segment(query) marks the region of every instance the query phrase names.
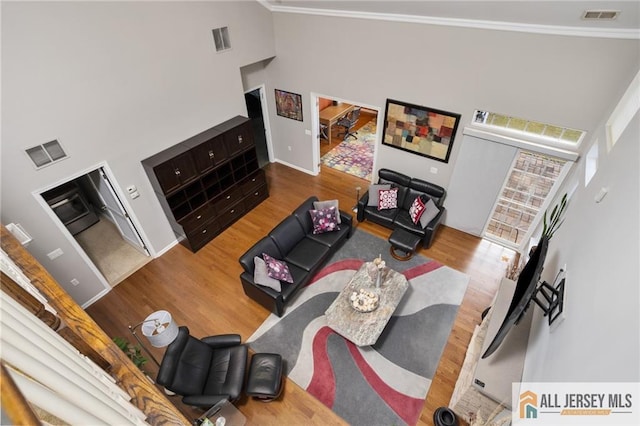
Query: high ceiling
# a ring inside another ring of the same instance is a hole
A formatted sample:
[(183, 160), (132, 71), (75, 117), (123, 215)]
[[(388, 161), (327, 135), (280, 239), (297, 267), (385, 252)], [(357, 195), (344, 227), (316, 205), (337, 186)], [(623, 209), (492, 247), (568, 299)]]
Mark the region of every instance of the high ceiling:
[[(257, 0), (273, 11), (278, 12), (307, 13), (357, 17), (368, 15), (375, 19), (389, 19), (419, 22), (436, 22), (442, 24), (477, 26), (511, 29), (552, 32), (566, 33), (568, 29), (575, 29), (582, 35), (586, 35), (590, 32), (606, 34), (623, 38), (640, 38), (640, 1), (573, 0), (555, 1), (510, 1), (504, 0), (492, 1), (472, 0), (464, 1), (452, 0), (446, 1), (438, 0), (388, 1), (376, 0), (338, 1), (330, 0)], [(583, 16), (587, 10), (620, 11), (614, 20), (584, 20)]]

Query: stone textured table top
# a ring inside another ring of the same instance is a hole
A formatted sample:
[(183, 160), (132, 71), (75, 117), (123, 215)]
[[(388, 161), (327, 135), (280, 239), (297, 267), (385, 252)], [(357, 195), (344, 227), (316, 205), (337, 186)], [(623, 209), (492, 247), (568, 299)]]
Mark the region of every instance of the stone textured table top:
[[(374, 345), (384, 329), (407, 289), (409, 284), (404, 275), (386, 267), (382, 270), (382, 281), (380, 287), (376, 288), (377, 267), (371, 262), (365, 262), (352, 278), (330, 306), (325, 313), (328, 325), (338, 333), (359, 346)], [(379, 296), (379, 303), (378, 308), (370, 312), (358, 312), (351, 306), (350, 297), (352, 293), (360, 290), (362, 288), (376, 292)]]

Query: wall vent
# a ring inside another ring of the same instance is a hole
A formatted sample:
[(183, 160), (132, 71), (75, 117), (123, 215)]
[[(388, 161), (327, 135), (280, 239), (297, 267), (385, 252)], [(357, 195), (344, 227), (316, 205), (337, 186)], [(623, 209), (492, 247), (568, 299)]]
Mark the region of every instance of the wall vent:
[(229, 36), (228, 27), (217, 28), (212, 30), (216, 51), (217, 52), (228, 50), (231, 48), (230, 40)]
[(588, 10), (583, 13), (582, 19), (587, 20), (612, 20), (616, 19), (620, 12), (616, 10)]
[(38, 169), (67, 158), (67, 155), (57, 139), (52, 141), (26, 149), (27, 154), (33, 162), (37, 169)]

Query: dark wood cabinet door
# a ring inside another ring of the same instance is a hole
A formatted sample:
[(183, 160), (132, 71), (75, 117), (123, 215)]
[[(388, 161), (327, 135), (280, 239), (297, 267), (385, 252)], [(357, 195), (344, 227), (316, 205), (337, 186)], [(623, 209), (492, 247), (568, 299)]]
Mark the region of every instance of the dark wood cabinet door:
[(227, 159), (227, 154), (223, 136), (220, 136), (204, 142), (198, 145), (191, 150), (197, 172), (201, 174), (206, 172)]
[(198, 174), (194, 165), (193, 160), (189, 152), (188, 152), (174, 158), (172, 162), (175, 168), (174, 171), (180, 181), (181, 185), (194, 179)]
[(164, 163), (159, 165), (154, 168), (155, 175), (162, 190), (165, 194), (169, 193), (174, 190), (178, 188), (181, 184), (177, 174), (175, 173), (175, 169), (171, 161)]
[(154, 167), (154, 172), (163, 192), (167, 194), (178, 188), (185, 183), (195, 178), (197, 174), (194, 164), (189, 153), (183, 153), (166, 162)]
[(251, 122), (248, 121), (236, 127), (235, 127), (224, 133), (224, 137), (227, 150), (229, 157), (233, 156), (255, 145), (254, 144)]

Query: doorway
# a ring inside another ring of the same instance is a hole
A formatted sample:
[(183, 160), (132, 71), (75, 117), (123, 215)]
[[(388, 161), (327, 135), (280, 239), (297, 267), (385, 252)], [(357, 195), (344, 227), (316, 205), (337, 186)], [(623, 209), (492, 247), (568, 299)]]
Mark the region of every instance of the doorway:
[[(67, 229), (89, 259), (112, 287), (118, 284), (151, 260), (151, 256), (142, 238), (115, 189), (104, 167), (100, 167), (46, 191), (41, 194), (55, 215)], [(62, 207), (71, 205), (70, 200), (74, 200), (74, 216), (70, 214), (71, 209)], [(57, 198), (51, 197), (58, 194)], [(63, 194), (61, 199), (59, 194)]]
[(262, 85), (245, 93), (245, 100), (247, 108), (248, 117), (251, 121), (259, 166), (261, 168), (273, 161), (270, 140), (270, 134), (266, 101), (264, 92), (266, 87)]
[(316, 145), (314, 149), (314, 163), (316, 167), (315, 173), (319, 173), (322, 167), (331, 168), (366, 180), (371, 181), (375, 163), (375, 153), (381, 136), (380, 125), (380, 112), (378, 108), (364, 104), (311, 93), (314, 116), (313, 118), (312, 131)]

